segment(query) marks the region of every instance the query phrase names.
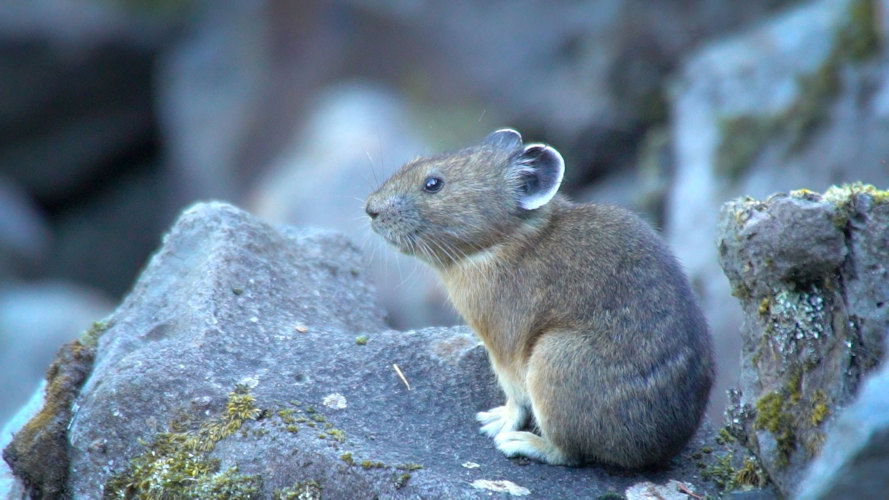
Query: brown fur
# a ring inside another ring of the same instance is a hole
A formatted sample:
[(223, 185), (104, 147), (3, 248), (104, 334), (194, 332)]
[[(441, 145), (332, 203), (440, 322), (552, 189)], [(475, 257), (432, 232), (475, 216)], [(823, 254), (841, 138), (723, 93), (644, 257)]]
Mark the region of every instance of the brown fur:
[[(517, 182), (509, 167), (518, 151), (483, 145), (449, 154), (415, 161), (406, 165), (368, 198), (368, 213), (374, 214), (373, 228), (406, 253), (417, 255), (438, 270), (453, 304), (484, 342), (508, 404), (478, 415), (484, 432), (493, 436), (503, 453), (528, 455), (551, 463), (573, 464), (589, 460), (634, 468), (662, 463), (675, 455), (694, 433), (704, 413), (714, 372), (708, 330), (684, 275), (662, 241), (649, 226), (625, 209), (591, 204), (578, 205), (558, 196), (536, 210), (523, 210), (516, 202)], [(444, 187), (437, 193), (423, 192), (423, 182), (430, 174), (444, 179)], [(541, 436), (519, 431), (530, 414), (534, 417)]]

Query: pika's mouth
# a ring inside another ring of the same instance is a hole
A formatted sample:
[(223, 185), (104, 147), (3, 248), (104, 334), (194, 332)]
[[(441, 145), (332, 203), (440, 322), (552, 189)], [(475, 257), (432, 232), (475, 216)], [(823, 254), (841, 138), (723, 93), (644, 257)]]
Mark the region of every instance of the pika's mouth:
[(374, 220), (371, 224), (372, 230), (386, 240), (386, 242), (397, 249), (401, 252), (408, 255), (415, 255), (417, 246), (415, 234), (401, 234), (393, 231), (388, 227)]

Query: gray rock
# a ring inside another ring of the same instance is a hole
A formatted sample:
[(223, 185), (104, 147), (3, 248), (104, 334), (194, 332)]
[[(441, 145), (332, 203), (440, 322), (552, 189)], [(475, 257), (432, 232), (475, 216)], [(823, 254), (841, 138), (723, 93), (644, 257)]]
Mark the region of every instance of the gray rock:
[(884, 355), (883, 348), (889, 329), (889, 193), (866, 185), (858, 184), (830, 188), (824, 195), (803, 191), (776, 195), (762, 202), (748, 198), (725, 204), (721, 212), (718, 236), (720, 262), (746, 315), (741, 331), (742, 343), (740, 393), (729, 410), (731, 430), (759, 457), (766, 472), (785, 496), (797, 487), (810, 460), (821, 450), (832, 420), (856, 393), (862, 376), (877, 365)]
[[(98, 339), (92, 372), (74, 401), (68, 433), (70, 468), (68, 492), (81, 497), (99, 497), (103, 486), (162, 485), (168, 493), (184, 487), (193, 495), (271, 495), (275, 490), (334, 498), (409, 497), (481, 498), (496, 490), (538, 498), (594, 497), (606, 493), (621, 493), (641, 481), (667, 485), (672, 478), (700, 496), (716, 491), (696, 470), (714, 462), (700, 450), (715, 443), (706, 425), (689, 447), (665, 469), (638, 474), (595, 467), (566, 468), (504, 458), (478, 430), (473, 413), (500, 403), (501, 398), (483, 348), (464, 326), (402, 332), (386, 330), (371, 287), (364, 279), (357, 250), (344, 236), (326, 231), (286, 228), (276, 229), (226, 204), (198, 204), (183, 214)], [(50, 396), (46, 407), (66, 407)], [(28, 456), (15, 440), (9, 449)], [(27, 427), (31, 435), (41, 425), (33, 420)], [(80, 342), (80, 350), (91, 345), (88, 337)]]
[(717, 359), (723, 364), (714, 392), (718, 398), (736, 373), (737, 331), (743, 315), (729, 293), (730, 288), (711, 249), (715, 240), (718, 209), (725, 200), (747, 195), (761, 199), (777, 191), (787, 191), (803, 187), (821, 191), (838, 182), (864, 181), (881, 187), (889, 185), (889, 172), (884, 163), (889, 154), (889, 115), (885, 104), (889, 89), (889, 52), (877, 40), (886, 38), (887, 0), (820, 0), (803, 4), (745, 33), (704, 47), (684, 64), (673, 86), (671, 126), (677, 165), (666, 208), (666, 236), (699, 293), (716, 341)]
[(821, 453), (810, 467), (795, 496), (798, 500), (873, 498), (889, 490), (889, 477), (886, 473), (889, 468), (889, 364), (884, 364), (883, 368), (864, 382), (856, 399), (840, 416), (830, 431)]

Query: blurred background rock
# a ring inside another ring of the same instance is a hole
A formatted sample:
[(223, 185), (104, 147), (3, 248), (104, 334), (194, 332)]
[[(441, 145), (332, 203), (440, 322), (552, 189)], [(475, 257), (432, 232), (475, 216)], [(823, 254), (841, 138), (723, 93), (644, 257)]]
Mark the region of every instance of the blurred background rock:
[(368, 232), (362, 199), (398, 165), (417, 155), (467, 145), (495, 128), (514, 126), (529, 140), (553, 143), (568, 161), (565, 190), (578, 200), (617, 203), (637, 210), (664, 231), (690, 275), (714, 330), (721, 371), (710, 415), (721, 415), (725, 388), (737, 381), (740, 310), (717, 263), (714, 239), (718, 207), (729, 198), (802, 188), (821, 190), (836, 182), (860, 180), (886, 188), (889, 180), (889, 53), (885, 48), (889, 0), (709, 0), (546, 2), (495, 0), (482, 2), (233, 0), (225, 3), (193, 0), (37, 0), (0, 3), (0, 422), (25, 401), (56, 348), (108, 312), (123, 295), (177, 212), (197, 199), (222, 198), (278, 223), (327, 226), (344, 231), (363, 247), (394, 329), (459, 323), (429, 272), (421, 264), (397, 255)]

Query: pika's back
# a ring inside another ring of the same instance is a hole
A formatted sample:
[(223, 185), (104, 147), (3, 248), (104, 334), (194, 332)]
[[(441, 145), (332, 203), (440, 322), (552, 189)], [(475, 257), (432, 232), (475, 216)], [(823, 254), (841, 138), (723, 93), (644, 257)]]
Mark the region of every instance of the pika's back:
[(452, 296), (466, 293), (477, 299), (465, 309), (468, 317), (485, 317), (478, 327), (492, 355), (504, 366), (525, 366), (524, 373), (515, 373), (533, 385), (534, 396), (546, 409), (539, 410), (550, 429), (548, 436), (571, 461), (590, 460), (633, 467), (662, 463), (680, 451), (696, 429), (704, 414), (714, 374), (709, 333), (706, 323), (680, 266), (656, 232), (637, 216), (621, 208), (591, 204), (573, 204), (559, 197), (551, 201), (546, 223), (539, 230), (504, 244), (497, 259), (501, 265), (484, 268), (475, 280), (465, 279), (463, 289), (452, 291)]

